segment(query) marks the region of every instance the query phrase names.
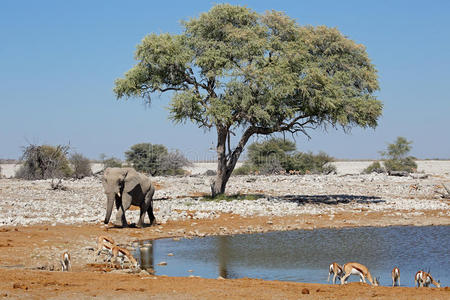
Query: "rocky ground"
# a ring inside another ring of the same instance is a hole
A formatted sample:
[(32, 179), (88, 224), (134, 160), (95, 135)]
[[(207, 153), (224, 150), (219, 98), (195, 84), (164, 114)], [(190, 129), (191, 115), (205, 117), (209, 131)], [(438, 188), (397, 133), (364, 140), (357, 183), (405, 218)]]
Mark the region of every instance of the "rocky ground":
[[(211, 177), (200, 175), (202, 169), (194, 170), (192, 177), (153, 177), (157, 189), (154, 204), (158, 225), (141, 229), (132, 228), (122, 229), (101, 224), (105, 214), (106, 198), (99, 178), (94, 176), (80, 180), (63, 181), (64, 190), (50, 190), (50, 181), (25, 181), (13, 179), (0, 179), (0, 286), (0, 296), (21, 297), (27, 294), (40, 299), (44, 295), (56, 298), (91, 298), (95, 296), (122, 298), (132, 295), (137, 298), (168, 299), (215, 298), (226, 295), (229, 299), (252, 298), (301, 298), (304, 287), (316, 299), (343, 298), (398, 298), (398, 293), (389, 288), (368, 289), (365, 285), (353, 284), (346, 288), (332, 287), (327, 285), (274, 282), (243, 279), (222, 281), (188, 278), (168, 278), (146, 274), (115, 274), (93, 255), (96, 237), (104, 233), (128, 246), (133, 240), (167, 237), (184, 237), (330, 227), (407, 225), (450, 225), (449, 200), (441, 196), (446, 193), (443, 184), (450, 184), (450, 164), (446, 161), (425, 162), (419, 169), (422, 173), (406, 177), (393, 177), (382, 174), (360, 175), (356, 174), (361, 165), (338, 165), (338, 175), (276, 176), (233, 176), (226, 189), (229, 194), (249, 195), (250, 200), (212, 201), (203, 198), (209, 191)], [(445, 299), (449, 297), (448, 288), (416, 292), (406, 292), (412, 289), (402, 288), (402, 300), (414, 297), (418, 299)], [(48, 270), (58, 265), (58, 255), (68, 249), (74, 258), (74, 271), (62, 276)], [(134, 208), (126, 213), (129, 222), (137, 222), (138, 210)], [(128, 286), (110, 286), (113, 280), (132, 281)], [(207, 291), (197, 290), (200, 286)]]
[[(247, 217), (252, 216), (285, 216), (326, 214), (331, 216), (339, 212), (359, 212), (363, 211), (382, 212), (395, 215), (396, 211), (408, 211), (408, 215), (418, 215), (426, 211), (442, 210), (441, 217), (450, 217), (448, 202), (440, 196), (445, 192), (443, 185), (448, 178), (432, 176), (424, 179), (416, 179), (412, 177), (397, 177), (380, 174), (368, 175), (315, 175), (237, 176), (231, 177), (227, 187), (227, 194), (249, 195), (250, 200), (210, 201), (202, 196), (209, 194), (211, 177), (201, 175), (185, 177), (153, 177), (158, 188), (154, 196), (154, 207), (157, 220), (162, 224), (171, 221), (191, 219), (214, 219), (222, 213), (229, 213)], [(69, 224), (96, 223), (104, 218), (106, 201), (99, 177), (94, 176), (78, 180), (67, 180), (62, 183), (64, 190), (50, 190), (50, 180), (30, 181), (7, 179), (0, 179), (0, 225), (7, 226), (42, 224)], [(128, 221), (132, 221), (138, 218), (138, 210), (127, 212)]]

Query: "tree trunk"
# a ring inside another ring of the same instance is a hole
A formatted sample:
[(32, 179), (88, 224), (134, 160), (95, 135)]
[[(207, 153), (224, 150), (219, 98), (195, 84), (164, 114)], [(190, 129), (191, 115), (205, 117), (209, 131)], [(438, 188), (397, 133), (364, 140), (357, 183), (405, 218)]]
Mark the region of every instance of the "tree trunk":
[(217, 173), (216, 177), (211, 186), (212, 197), (215, 197), (220, 194), (223, 194), (225, 191), (226, 184), (229, 178), (227, 175), (227, 168), (226, 145), (226, 139), (229, 131), (225, 128), (221, 128), (217, 128), (218, 139), (216, 148), (217, 154), (218, 164), (217, 169)]
[(226, 143), (229, 132), (229, 128), (221, 127), (216, 129), (218, 134), (217, 151), (217, 158), (218, 160), (217, 173), (216, 177), (211, 185), (211, 189), (212, 197), (215, 197), (220, 194), (224, 194), (225, 192), (226, 185), (235, 167), (240, 155), (243, 151), (245, 145), (252, 134), (256, 132), (255, 128), (251, 127), (246, 130), (240, 140), (234, 151), (227, 156), (226, 153)]

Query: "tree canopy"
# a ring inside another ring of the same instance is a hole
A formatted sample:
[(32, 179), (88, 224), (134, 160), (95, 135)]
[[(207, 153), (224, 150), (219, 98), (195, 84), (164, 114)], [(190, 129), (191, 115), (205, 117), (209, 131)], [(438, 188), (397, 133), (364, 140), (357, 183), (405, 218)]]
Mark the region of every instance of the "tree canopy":
[[(218, 175), (212, 187), (212, 194), (224, 192), (226, 183), (249, 138), (255, 134), (267, 135), (278, 132), (302, 133), (308, 135), (308, 130), (327, 125), (347, 129), (356, 126), (375, 128), (383, 106), (374, 94), (378, 89), (377, 73), (368, 56), (363, 45), (357, 44), (340, 33), (338, 29), (324, 26), (302, 26), (282, 12), (270, 11), (260, 14), (246, 7), (220, 3), (198, 17), (182, 22), (184, 30), (181, 34), (148, 34), (137, 47), (135, 57), (137, 64), (128, 71), (124, 77), (116, 80), (114, 91), (118, 98), (141, 97), (151, 102), (152, 93), (173, 91), (169, 109), (171, 119), (176, 122), (192, 121), (200, 127), (217, 130)], [(227, 140), (234, 131), (243, 132), (233, 150)]]

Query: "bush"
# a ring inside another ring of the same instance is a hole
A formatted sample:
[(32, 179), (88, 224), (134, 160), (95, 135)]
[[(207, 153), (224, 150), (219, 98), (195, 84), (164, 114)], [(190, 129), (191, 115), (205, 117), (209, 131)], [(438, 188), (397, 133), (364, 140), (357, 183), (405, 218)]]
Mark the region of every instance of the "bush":
[(257, 173), (259, 173), (259, 169), (251, 164), (247, 162), (245, 162), (241, 167), (237, 168), (234, 169), (232, 174), (235, 175), (249, 175)]
[(385, 171), (385, 169), (381, 166), (380, 162), (376, 161), (374, 162), (366, 168), (363, 171), (364, 174), (379, 173), (384, 173)]
[(270, 169), (272, 165), (278, 161), (281, 166), (285, 161), (286, 163), (287, 158), (296, 148), (295, 143), (279, 138), (273, 138), (263, 142), (255, 142), (250, 145), (248, 149), (248, 162), (259, 169), (263, 166), (266, 168)]
[(118, 168), (122, 167), (122, 162), (118, 159), (114, 157), (111, 157), (111, 158), (103, 160), (103, 167), (104, 169), (109, 168), (120, 167)]
[(411, 148), (412, 141), (407, 141), (407, 139), (403, 137), (397, 137), (395, 143), (389, 144), (386, 152), (381, 152), (382, 155), (387, 158), (384, 162), (384, 165), (387, 172), (398, 171), (414, 172), (417, 168), (417, 164), (414, 162), (415, 158), (411, 156), (407, 156)]
[(141, 143), (139, 144), (133, 145), (129, 151), (125, 152), (126, 160), (138, 171), (148, 173), (153, 176), (166, 175), (182, 175), (186, 172), (181, 168), (190, 164), (190, 163), (179, 151), (169, 152), (164, 145), (153, 145), (149, 143)]
[(336, 171), (336, 166), (329, 164), (335, 160), (324, 152), (320, 152), (316, 155), (311, 152), (305, 153), (300, 152), (291, 156), (287, 164), (287, 170), (291, 170), (298, 171), (302, 174), (328, 174), (332, 173)]
[(415, 172), (417, 168), (417, 165), (413, 157), (405, 157), (407, 158), (397, 159), (389, 159), (384, 161), (385, 169), (386, 167), (387, 172), (398, 171), (405, 171), (411, 173), (411, 172)]
[(239, 175), (251, 174), (257, 172), (261, 174), (277, 174), (287, 170), (297, 171), (300, 174), (329, 174), (336, 171), (336, 167), (329, 163), (335, 160), (324, 152), (320, 152), (316, 155), (311, 152), (305, 153), (295, 151), (296, 149), (295, 143), (278, 138), (274, 138), (260, 143), (256, 142), (250, 145), (248, 149), (248, 161), (240, 168), (236, 169), (232, 174)]
[(69, 161), (73, 169), (73, 177), (79, 179), (83, 178), (87, 176), (91, 176), (92, 172), (90, 164), (90, 160), (79, 153), (74, 153), (70, 156)]
[(22, 158), (23, 164), (16, 173), (17, 178), (32, 180), (54, 178), (63, 178), (72, 176), (72, 171), (69, 166), (69, 163), (66, 157), (70, 146), (60, 146), (62, 145), (54, 146), (45, 145), (37, 146), (32, 144), (24, 148)]
[(268, 161), (264, 164), (259, 167), (259, 173), (263, 175), (266, 175), (277, 174), (285, 170), (278, 159), (274, 158)]
[(182, 153), (177, 150), (173, 151), (175, 152), (170, 152), (160, 158), (160, 166), (159, 166), (161, 174), (168, 175), (182, 175), (185, 173), (183, 169), (181, 169), (185, 166), (193, 165), (182, 155)]

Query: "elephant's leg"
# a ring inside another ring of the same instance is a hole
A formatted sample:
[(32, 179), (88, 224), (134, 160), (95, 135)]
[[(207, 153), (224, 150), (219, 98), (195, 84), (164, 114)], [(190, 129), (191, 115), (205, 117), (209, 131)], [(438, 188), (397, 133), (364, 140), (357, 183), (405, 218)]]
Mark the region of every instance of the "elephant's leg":
[(145, 214), (147, 210), (147, 206), (145, 202), (142, 202), (140, 208), (140, 215), (139, 220), (137, 224), (137, 227), (143, 227), (144, 223)]
[(150, 205), (147, 210), (147, 213), (150, 220), (150, 225), (153, 225), (155, 221), (155, 217), (153, 213), (153, 205)]
[(125, 210), (123, 206), (122, 206), (117, 210), (116, 217), (116, 222), (119, 226), (119, 224), (123, 227), (127, 227), (128, 225), (125, 215)]
[(144, 224), (144, 220), (146, 212), (147, 213), (149, 217), (150, 221), (150, 226), (155, 218), (153, 214), (152, 202), (152, 198), (154, 191), (153, 187), (149, 192), (145, 195), (144, 200), (141, 204), (140, 209), (140, 216), (139, 221), (137, 225), (138, 227), (142, 227)]
[(120, 226), (127, 227), (128, 227), (128, 225), (125, 214), (126, 210), (131, 206), (131, 197), (128, 195), (123, 195), (120, 207), (118, 209), (116, 216), (116, 221), (122, 225)]
[(150, 221), (150, 225), (154, 225), (153, 224), (155, 220), (155, 217), (153, 213), (153, 196), (155, 191), (156, 190), (152, 187), (148, 194), (147, 193), (146, 199), (146, 201), (148, 197), (149, 201), (149, 205), (147, 209), (147, 213)]

